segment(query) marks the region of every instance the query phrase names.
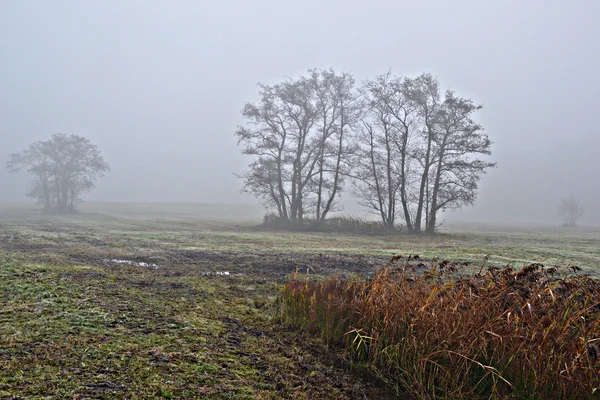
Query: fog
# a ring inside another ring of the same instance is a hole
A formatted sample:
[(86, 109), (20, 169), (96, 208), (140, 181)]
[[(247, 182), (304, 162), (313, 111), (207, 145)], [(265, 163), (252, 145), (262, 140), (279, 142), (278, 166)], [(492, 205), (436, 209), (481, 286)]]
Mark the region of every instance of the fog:
[[(392, 69), (396, 75), (414, 75), (427, 71), (438, 75), (443, 84), (485, 106), (478, 116), (494, 142), (492, 159), (499, 164), (484, 177), (476, 206), (445, 216), (447, 220), (502, 222), (559, 223), (555, 209), (561, 197), (576, 196), (586, 208), (586, 223), (600, 225), (600, 125), (596, 116), (600, 86), (600, 28), (597, 23), (600, 7), (598, 1), (421, 1), (319, 1), (315, 0), (200, 1), (20, 1), (0, 1), (0, 201), (23, 201), (29, 179), (23, 174), (8, 174), (4, 167), (7, 156), (56, 132), (75, 133), (86, 137), (99, 146), (112, 170), (86, 199), (97, 201), (162, 202), (255, 203), (253, 198), (240, 194), (242, 183), (234, 174), (242, 172), (248, 163), (237, 147), (233, 129), (241, 122), (240, 110), (245, 102), (257, 99), (257, 83), (271, 83), (314, 67), (351, 71), (359, 81)], [(359, 209), (346, 191), (346, 212), (355, 212)]]

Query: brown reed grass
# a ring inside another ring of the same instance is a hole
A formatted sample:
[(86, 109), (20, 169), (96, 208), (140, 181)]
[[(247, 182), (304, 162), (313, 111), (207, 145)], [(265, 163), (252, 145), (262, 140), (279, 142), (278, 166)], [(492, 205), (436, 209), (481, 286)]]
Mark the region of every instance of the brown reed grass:
[(347, 280), (335, 277), (320, 281), (300, 278), (297, 273), (284, 287), (281, 305), (282, 317), (288, 323), (322, 336), (329, 345), (340, 348), (345, 357), (367, 368), (401, 394), (425, 399), (436, 398), (488, 398), (575, 399), (596, 398), (600, 384), (600, 281), (567, 269), (547, 268), (540, 264), (527, 265), (520, 270), (480, 266), (467, 277), (454, 274), (458, 266), (445, 260), (426, 266), (395, 257), (388, 266), (381, 269), (370, 279)]

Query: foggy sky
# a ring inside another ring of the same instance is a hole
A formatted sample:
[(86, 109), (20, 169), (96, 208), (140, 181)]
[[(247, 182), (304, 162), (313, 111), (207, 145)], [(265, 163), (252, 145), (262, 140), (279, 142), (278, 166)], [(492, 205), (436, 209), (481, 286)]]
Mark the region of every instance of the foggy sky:
[[(10, 153), (24, 150), (31, 141), (47, 139), (54, 132), (77, 133), (98, 144), (112, 170), (86, 199), (103, 201), (194, 202), (252, 203), (254, 199), (240, 194), (241, 182), (233, 173), (241, 173), (249, 160), (240, 155), (234, 135), (243, 103), (257, 99), (257, 83), (274, 83), (286, 75), (302, 74), (308, 68), (329, 68), (352, 72), (359, 81), (390, 70), (396, 74), (414, 76), (424, 71), (436, 73), (443, 84), (485, 106), (478, 117), (494, 142), (493, 159), (499, 166), (484, 177), (477, 205), (448, 217), (452, 219), (510, 222), (520, 219), (533, 222), (556, 220), (555, 211), (559, 199), (574, 194), (584, 203), (590, 221), (600, 224), (600, 125), (597, 121), (600, 54), (598, 18), (600, 3), (594, 0), (432, 1), (336, 1), (316, 0), (192, 1), (134, 0), (83, 1), (0, 1), (0, 201), (23, 200), (29, 182), (25, 175), (9, 175), (3, 166)], [(358, 208), (348, 199), (348, 213)]]

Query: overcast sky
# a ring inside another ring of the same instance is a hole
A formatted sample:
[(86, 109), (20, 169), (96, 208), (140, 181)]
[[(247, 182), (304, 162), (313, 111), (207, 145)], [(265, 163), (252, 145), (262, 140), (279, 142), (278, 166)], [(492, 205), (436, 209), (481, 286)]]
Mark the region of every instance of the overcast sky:
[[(332, 68), (352, 72), (360, 81), (391, 69), (395, 74), (413, 76), (425, 71), (436, 73), (443, 84), (485, 106), (478, 117), (494, 142), (493, 158), (499, 165), (484, 178), (477, 205), (450, 217), (486, 221), (553, 221), (558, 200), (574, 193), (585, 204), (590, 221), (600, 221), (600, 124), (596, 115), (599, 108), (600, 72), (600, 2), (595, 0), (433, 1), (283, 0), (193, 1), (149, 0), (47, 1), (5, 0), (0, 2), (0, 201), (23, 200), (28, 181), (25, 175), (9, 175), (2, 166), (10, 153), (24, 150), (31, 141), (46, 139), (54, 132), (77, 133), (97, 143), (113, 170), (87, 199), (109, 201), (154, 201), (252, 203), (254, 199), (238, 194), (242, 184), (233, 174), (242, 172), (248, 161), (240, 155), (233, 132), (241, 121), (240, 110), (245, 102), (257, 99), (257, 83), (273, 83), (285, 76), (302, 73), (309, 68)], [(356, 209), (349, 200), (348, 212)]]

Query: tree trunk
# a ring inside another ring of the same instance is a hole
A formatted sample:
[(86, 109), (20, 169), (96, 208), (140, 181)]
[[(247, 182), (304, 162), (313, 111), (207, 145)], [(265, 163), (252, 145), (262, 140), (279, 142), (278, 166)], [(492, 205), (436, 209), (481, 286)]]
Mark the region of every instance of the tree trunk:
[(385, 136), (386, 154), (386, 168), (388, 191), (387, 217), (388, 221), (388, 228), (393, 229), (395, 221), (395, 195), (392, 182), (393, 180), (392, 162), (391, 157), (390, 134), (387, 125), (384, 125)]
[(328, 213), (329, 212), (337, 194), (339, 178), (340, 176), (341, 160), (343, 148), (344, 132), (344, 108), (342, 107), (341, 111), (341, 115), (340, 134), (338, 144), (336, 166), (334, 176), (333, 188), (321, 217), (321, 220), (324, 221)]
[(292, 183), (291, 194), (291, 220), (294, 221), (297, 219), (298, 207), (298, 177), (299, 159), (295, 159), (293, 165)]
[(279, 202), (281, 205), (280, 217), (282, 217), (286, 220), (289, 220), (289, 216), (287, 208), (287, 205), (285, 197), (285, 193), (283, 184), (282, 171), (282, 157), (283, 149), (285, 145), (286, 138), (284, 135), (281, 146), (278, 150), (277, 165), (277, 174), (279, 197)]
[(316, 220), (319, 221), (322, 219), (321, 216), (321, 206), (322, 198), (323, 176), (323, 164), (322, 155), (320, 156), (321, 160), (319, 162), (319, 181), (317, 191), (316, 217)]
[(440, 149), (438, 162), (437, 163), (437, 168), (431, 200), (431, 206), (427, 224), (426, 231), (429, 234), (434, 234), (435, 232), (436, 220), (438, 208), (438, 196), (441, 179), (442, 168), (443, 164), (447, 136), (445, 136)]
[(429, 124), (429, 121), (426, 121), (426, 124), (428, 131), (427, 149), (426, 154), (423, 173), (421, 180), (419, 193), (419, 197), (417, 207), (417, 211), (415, 221), (414, 233), (418, 234), (421, 233), (422, 220), (423, 210), (425, 199), (425, 188), (428, 178), (429, 173), (431, 152), (432, 142), (432, 134), (433, 136), (432, 128)]
[(405, 169), (405, 161), (404, 156), (402, 156), (403, 160), (402, 161), (402, 169), (403, 173), (400, 191), (401, 202), (403, 209), (405, 222), (408, 233), (414, 233), (414, 229), (411, 216), (406, 193), (406, 174), (404, 173)]
[(383, 224), (387, 225), (388, 223), (384, 209), (384, 203), (381, 194), (381, 189), (378, 178), (377, 173), (376, 162), (374, 154), (374, 147), (375, 149), (373, 130), (369, 124), (365, 122), (364, 124), (369, 132), (370, 138), (370, 143), (369, 141), (370, 149), (370, 155), (371, 167), (375, 183), (380, 214)]

